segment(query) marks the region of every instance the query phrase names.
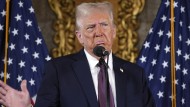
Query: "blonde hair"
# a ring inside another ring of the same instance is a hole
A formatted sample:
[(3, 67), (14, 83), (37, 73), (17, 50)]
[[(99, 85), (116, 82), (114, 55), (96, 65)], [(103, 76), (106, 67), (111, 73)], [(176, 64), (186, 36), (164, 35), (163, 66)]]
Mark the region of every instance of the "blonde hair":
[(79, 29), (80, 27), (79, 22), (80, 24), (80, 19), (86, 14), (91, 13), (92, 9), (95, 9), (101, 11), (99, 12), (103, 11), (107, 11), (110, 16), (110, 18), (113, 24), (114, 24), (113, 12), (113, 8), (111, 3), (109, 2), (97, 2), (95, 3), (83, 3), (77, 6), (76, 11), (76, 17), (75, 15), (76, 19), (76, 24), (75, 22), (76, 29)]

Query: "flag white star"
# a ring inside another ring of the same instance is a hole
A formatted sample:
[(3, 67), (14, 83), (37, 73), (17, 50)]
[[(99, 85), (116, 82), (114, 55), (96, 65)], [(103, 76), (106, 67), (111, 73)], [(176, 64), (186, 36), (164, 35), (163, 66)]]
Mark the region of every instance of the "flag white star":
[(39, 58), (39, 53), (35, 52), (33, 53), (35, 54), (32, 54), (34, 58), (35, 59)]
[(178, 7), (178, 2), (175, 2), (174, 0), (174, 8), (177, 7)]
[(15, 29), (12, 31), (13, 35), (13, 36), (18, 35), (18, 29), (13, 28)]
[(4, 9), (1, 13), (1, 14), (3, 18), (6, 14), (6, 11)]
[(151, 63), (152, 63), (152, 66), (156, 65), (156, 61), (158, 60), (154, 59), (153, 60)]
[(31, 77), (31, 80), (29, 82), (31, 86), (35, 85), (35, 79), (34, 81)]
[(157, 45), (153, 48), (157, 51), (160, 50), (160, 45), (156, 44)]
[(150, 47), (150, 42), (148, 42), (146, 41), (144, 45), (145, 49)]
[(0, 31), (1, 31), (5, 30), (3, 28), (4, 26), (0, 24)]
[(189, 38), (186, 42), (189, 47), (190, 44), (190, 40)]
[(27, 25), (27, 27), (32, 26), (32, 21), (31, 21), (28, 19), (26, 23)]
[(23, 81), (22, 80), (22, 76), (18, 75), (17, 80), (19, 82)]
[(181, 6), (180, 11), (181, 9), (181, 13), (185, 13), (185, 7)]
[(176, 98), (175, 97), (171, 95), (171, 96), (168, 97), (171, 99), (172, 102), (172, 99)]
[(190, 32), (190, 24), (188, 27), (188, 28)]
[(2, 60), (5, 64), (5, 59), (3, 59)]
[(183, 89), (184, 91), (186, 88), (186, 84), (184, 83), (181, 85)]
[(8, 47), (12, 50), (11, 51), (15, 49), (15, 44), (11, 43), (12, 44)]
[(187, 72), (188, 70), (184, 68), (182, 71), (183, 73), (183, 75), (187, 75), (189, 73)]
[(165, 2), (166, 7), (168, 7), (170, 4), (171, 3), (167, 0), (167, 2)]
[(46, 61), (52, 60), (50, 59), (52, 58), (48, 55), (45, 59), (46, 59)]
[(143, 56), (140, 58), (141, 62), (141, 63), (146, 62), (146, 57)]
[(182, 27), (183, 26), (183, 22), (181, 20), (180, 22), (180, 26)]
[(152, 27), (149, 31), (149, 34), (153, 33), (153, 29)]
[(165, 76), (161, 76), (160, 81), (162, 82), (160, 83), (166, 82), (166, 77)]
[(32, 6), (29, 8), (30, 13), (34, 13), (34, 10)]
[(21, 21), (21, 17), (23, 17), (21, 15), (17, 14), (17, 16), (15, 16), (16, 21), (20, 21), (19, 20)]
[(176, 63), (175, 67), (176, 71), (182, 69), (180, 67), (181, 65), (177, 63)]
[(3, 78), (4, 76), (4, 72), (1, 72), (0, 77)]
[(7, 73), (7, 79), (10, 79), (10, 75), (11, 74)]
[(183, 56), (185, 60), (185, 61), (189, 59), (190, 59), (190, 54), (185, 53), (185, 55)]
[(167, 17), (164, 15), (163, 15), (161, 19), (162, 19), (162, 22), (165, 22)]
[(179, 48), (177, 51), (177, 55), (179, 56), (182, 55), (181, 50)]
[(28, 53), (28, 48), (26, 48), (25, 46), (21, 49), (23, 53), (23, 54)]
[(175, 82), (176, 85), (178, 85), (178, 79), (176, 79)]
[(160, 38), (163, 34), (163, 31), (161, 30), (157, 33), (159, 36)]
[(41, 29), (38, 25), (38, 29), (40, 33), (41, 31)]
[(20, 1), (18, 4), (19, 4), (19, 7), (23, 7), (23, 2)]
[(181, 101), (183, 106), (184, 103), (185, 105), (185, 99), (183, 97)]
[(180, 33), (179, 37), (179, 41), (182, 41), (182, 37)]
[(27, 33), (24, 35), (26, 40), (29, 40), (29, 35)]
[(37, 67), (33, 65), (31, 68), (33, 72), (37, 72)]
[(13, 64), (13, 59), (9, 58), (7, 62), (8, 62), (8, 66), (9, 65)]
[(25, 67), (25, 62), (21, 60), (19, 64), (20, 68)]
[(165, 50), (166, 53), (170, 52), (170, 47), (166, 46), (164, 50)]
[(38, 44), (36, 45), (42, 44), (42, 39), (38, 38), (34, 41)]
[(165, 61), (162, 63), (163, 67), (164, 68), (168, 67), (168, 63), (169, 62)]
[(154, 77), (154, 74), (150, 73), (150, 74), (148, 77), (150, 82)]
[(160, 90), (157, 94), (159, 98), (165, 97), (162, 95), (165, 93), (161, 91)]
[(167, 34), (166, 34), (168, 37), (169, 39), (171, 36), (171, 32), (169, 30)]

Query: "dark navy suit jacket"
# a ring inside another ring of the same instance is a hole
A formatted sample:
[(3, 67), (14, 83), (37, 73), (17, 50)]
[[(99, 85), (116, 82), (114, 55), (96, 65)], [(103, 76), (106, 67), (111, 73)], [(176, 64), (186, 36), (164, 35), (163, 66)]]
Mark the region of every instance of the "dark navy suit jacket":
[[(95, 91), (89, 65), (83, 49), (79, 53), (73, 54), (54, 59), (47, 63), (45, 67), (45, 73), (39, 90), (37, 96), (35, 107), (98, 107), (98, 102)], [(117, 107), (154, 107), (154, 102), (151, 94), (148, 88), (143, 71), (143, 69), (136, 65), (121, 59), (113, 55), (113, 66), (115, 74), (116, 91)]]

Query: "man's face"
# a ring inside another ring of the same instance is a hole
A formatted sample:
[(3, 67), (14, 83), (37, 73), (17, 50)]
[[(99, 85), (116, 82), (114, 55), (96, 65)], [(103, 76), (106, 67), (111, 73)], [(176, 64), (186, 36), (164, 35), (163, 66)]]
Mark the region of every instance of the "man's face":
[(107, 12), (103, 12), (99, 11), (100, 12), (94, 11), (87, 15), (86, 15), (80, 19), (80, 26), (78, 31), (76, 31), (76, 34), (80, 43), (81, 43), (88, 52), (89, 53), (94, 56), (93, 52), (93, 48), (98, 45), (104, 46), (106, 50), (110, 52), (112, 48), (113, 41), (115, 37), (116, 33), (116, 31), (115, 27), (112, 22), (108, 13)]

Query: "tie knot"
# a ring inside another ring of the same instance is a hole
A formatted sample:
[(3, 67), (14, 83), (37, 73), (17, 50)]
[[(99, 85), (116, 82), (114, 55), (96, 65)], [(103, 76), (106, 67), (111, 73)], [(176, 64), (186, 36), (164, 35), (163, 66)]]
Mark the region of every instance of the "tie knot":
[(97, 66), (100, 67), (104, 66), (104, 67), (108, 68), (108, 65), (103, 58), (100, 58), (98, 63)]
[(105, 60), (102, 58), (100, 58), (99, 61), (99, 65), (104, 65), (105, 64)]

